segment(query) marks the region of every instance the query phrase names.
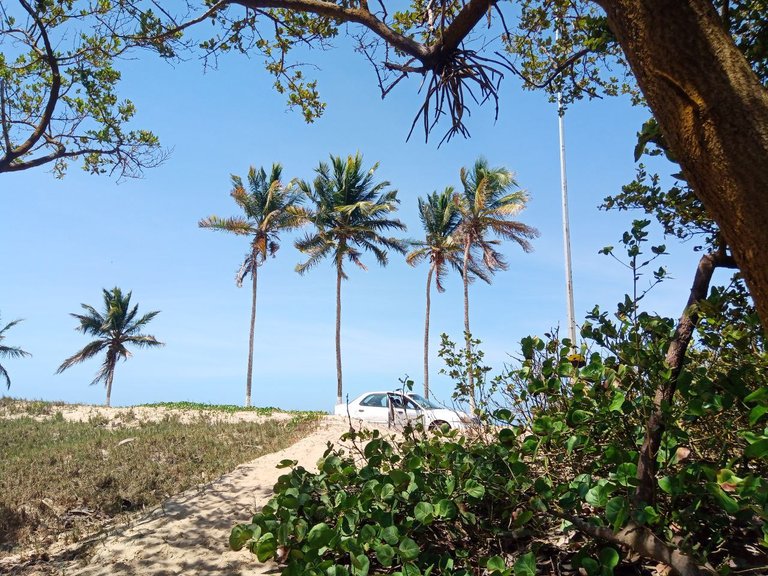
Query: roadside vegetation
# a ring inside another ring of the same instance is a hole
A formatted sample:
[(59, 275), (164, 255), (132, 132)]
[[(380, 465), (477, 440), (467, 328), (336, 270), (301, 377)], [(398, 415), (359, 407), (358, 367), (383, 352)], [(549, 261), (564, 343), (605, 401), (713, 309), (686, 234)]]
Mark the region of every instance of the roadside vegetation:
[[(291, 413), (293, 418), (260, 422), (226, 423), (216, 414), (234, 412), (227, 406), (191, 405), (186, 403), (166, 404), (167, 408), (200, 409), (199, 418), (182, 424), (178, 416), (171, 415), (158, 422), (142, 422), (129, 411), (122, 416), (120, 425), (116, 428), (104, 417), (95, 416), (85, 422), (66, 421), (61, 412), (69, 406), (61, 403), (24, 402), (2, 397), (0, 410), (11, 417), (0, 419), (0, 537), (0, 555), (22, 548), (45, 549), (56, 541), (77, 542), (99, 530), (104, 524), (127, 519), (131, 514), (154, 507), (170, 496), (197, 486), (203, 491), (207, 483), (247, 461), (284, 448), (313, 429), (317, 420), (318, 413)], [(275, 409), (251, 409), (265, 415), (275, 413)]]

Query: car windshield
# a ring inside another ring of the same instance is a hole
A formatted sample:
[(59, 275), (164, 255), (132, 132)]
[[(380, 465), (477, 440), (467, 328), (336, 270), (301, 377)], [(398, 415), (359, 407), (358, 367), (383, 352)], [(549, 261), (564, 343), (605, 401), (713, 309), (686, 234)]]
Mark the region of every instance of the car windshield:
[(422, 407), (428, 409), (437, 409), (441, 408), (441, 406), (423, 397), (418, 394), (411, 393), (407, 395), (415, 402)]

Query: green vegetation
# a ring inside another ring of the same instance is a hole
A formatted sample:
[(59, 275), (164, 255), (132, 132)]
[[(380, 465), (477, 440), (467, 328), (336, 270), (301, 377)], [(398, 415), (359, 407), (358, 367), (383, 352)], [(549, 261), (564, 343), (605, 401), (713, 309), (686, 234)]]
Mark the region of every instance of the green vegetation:
[[(275, 420), (258, 423), (228, 423), (201, 412), (199, 419), (182, 424), (174, 414), (158, 422), (142, 422), (127, 415), (123, 420), (126, 426), (114, 428), (105, 419), (96, 417), (87, 422), (67, 422), (61, 416), (62, 404), (28, 403), (2, 398), (0, 409), (22, 416), (0, 420), (0, 541), (0, 551), (31, 545), (45, 546), (63, 534), (72, 542), (98, 529), (104, 522), (155, 506), (171, 495), (208, 482), (246, 461), (286, 447), (312, 430), (318, 416), (299, 412), (290, 420)], [(192, 405), (201, 410), (219, 410), (226, 407)], [(52, 417), (40, 420), (30, 417), (46, 414)]]
[(97, 337), (74, 355), (66, 359), (57, 370), (57, 374), (76, 364), (89, 359), (106, 350), (105, 358), (101, 368), (91, 384), (103, 381), (106, 389), (106, 406), (110, 405), (112, 385), (116, 366), (120, 359), (125, 360), (132, 355), (125, 345), (128, 344), (139, 347), (156, 347), (164, 345), (153, 336), (141, 334), (140, 330), (148, 324), (160, 311), (153, 311), (137, 319), (138, 305), (130, 308), (131, 292), (123, 296), (120, 288), (116, 287), (111, 290), (103, 289), (104, 309), (103, 314), (88, 304), (80, 304), (86, 310), (86, 314), (70, 314), (79, 320), (78, 332)]
[(276, 413), (285, 413), (293, 415), (297, 417), (317, 417), (326, 413), (318, 411), (287, 411), (273, 407), (245, 407), (237, 405), (225, 404), (209, 404), (185, 401), (179, 401), (177, 402), (163, 402), (140, 405), (146, 407), (158, 407), (177, 410), (193, 410), (217, 412), (231, 413), (242, 412), (251, 412), (261, 416), (271, 416)]
[(250, 324), (248, 366), (246, 380), (246, 407), (251, 407), (254, 340), (257, 292), (257, 276), (258, 268), (265, 263), (268, 255), (275, 256), (280, 246), (279, 241), (279, 232), (292, 230), (306, 222), (306, 213), (299, 207), (304, 198), (295, 188), (292, 181), (287, 187), (281, 181), (282, 165), (273, 163), (269, 179), (263, 168), (257, 171), (254, 167), (250, 168), (248, 175), (249, 192), (245, 190), (241, 177), (233, 175), (231, 196), (244, 213), (246, 217), (232, 217), (223, 219), (213, 215), (198, 222), (200, 227), (232, 233), (251, 237), (251, 247), (236, 276), (236, 284), (242, 287), (242, 282), (250, 273), (252, 280), (252, 300)]
[[(314, 474), (287, 460), (274, 497), (249, 523), (233, 527), (229, 542), (234, 549), (246, 547), (262, 561), (280, 556), (284, 575), (351, 575), (530, 576), (570, 569), (589, 576), (656, 573), (664, 569), (683, 576), (763, 573), (768, 560), (768, 352), (757, 314), (740, 280), (709, 290), (710, 277), (697, 270), (691, 299), (679, 321), (657, 316), (640, 307), (646, 293), (666, 277), (665, 269), (652, 266), (666, 251), (662, 244), (646, 249), (649, 221), (637, 221), (622, 238), (619, 258), (632, 274), (632, 289), (611, 315), (595, 307), (582, 327), (579, 359), (572, 352), (572, 342), (555, 336), (524, 338), (517, 362), (489, 381), (481, 353), (442, 351), (462, 395), (469, 369), (475, 371), (476, 385), (487, 387), (478, 405), (487, 426), (478, 436), (426, 435), (421, 430), (406, 430), (403, 440), (388, 440), (375, 433), (349, 433), (356, 446), (349, 452), (331, 446)], [(639, 279), (651, 275), (650, 289), (639, 290)], [(615, 247), (605, 247), (604, 253), (614, 255)]]
[[(5, 338), (5, 333), (11, 328), (22, 321), (18, 319), (10, 322), (0, 329), (0, 358), (17, 358), (26, 356), (30, 356), (30, 354), (22, 349), (17, 347), (12, 347), (1, 344)], [(11, 382), (10, 377), (6, 369), (0, 363), (0, 379), (4, 379), (6, 383), (6, 387), (10, 389)]]
[(299, 187), (313, 204), (307, 218), (316, 230), (295, 241), (295, 246), (309, 258), (295, 269), (302, 275), (327, 257), (332, 259), (336, 270), (336, 336), (337, 404), (342, 403), (341, 320), (341, 282), (348, 277), (344, 269), (344, 261), (348, 260), (363, 270), (367, 269), (361, 258), (363, 251), (371, 251), (380, 265), (385, 266), (388, 262), (388, 249), (404, 255), (406, 251), (406, 243), (402, 240), (381, 235), (390, 229), (405, 230), (405, 225), (399, 220), (390, 218), (389, 214), (397, 210), (397, 190), (385, 190), (391, 184), (386, 181), (374, 183), (373, 177), (378, 164), (367, 170), (362, 169), (363, 157), (359, 154), (345, 158), (331, 156), (331, 165), (321, 162), (316, 170), (317, 175), (313, 182), (299, 181)]

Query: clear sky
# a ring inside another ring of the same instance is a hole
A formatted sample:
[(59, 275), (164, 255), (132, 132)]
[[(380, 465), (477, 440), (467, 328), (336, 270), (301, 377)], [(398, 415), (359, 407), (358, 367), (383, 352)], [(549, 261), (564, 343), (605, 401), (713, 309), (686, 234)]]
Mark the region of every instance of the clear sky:
[[(493, 284), (470, 287), (471, 331), (482, 340), (487, 362), (499, 370), (518, 349), (519, 338), (566, 325), (560, 201), (560, 180), (556, 110), (543, 93), (523, 93), (513, 78), (503, 85), (500, 118), (494, 123), (491, 109), (472, 109), (470, 140), (457, 138), (437, 148), (440, 134), (427, 144), (419, 132), (408, 143), (404, 140), (421, 99), (416, 79), (401, 85), (382, 102), (373, 71), (361, 56), (339, 49), (312, 55), (328, 111), (315, 124), (305, 125), (299, 112), (289, 112), (256, 59), (224, 57), (218, 70), (204, 73), (201, 62), (193, 60), (173, 66), (143, 54), (124, 64), (121, 94), (138, 105), (136, 125), (152, 129), (173, 152), (164, 166), (147, 171), (143, 179), (118, 183), (107, 177), (88, 176), (74, 163), (63, 180), (56, 180), (45, 168), (0, 176), (0, 311), (3, 323), (21, 317), (25, 321), (8, 331), (6, 343), (32, 352), (32, 358), (1, 360), (13, 379), (9, 396), (99, 404), (105, 399), (103, 386), (88, 386), (100, 364), (96, 359), (54, 376), (57, 366), (87, 342), (68, 313), (80, 311), (80, 302), (101, 306), (101, 288), (131, 290), (141, 312), (161, 311), (146, 330), (167, 344), (163, 348), (137, 351), (133, 358), (117, 367), (112, 397), (113, 405), (182, 400), (219, 403), (243, 403), (251, 290), (235, 287), (234, 276), (248, 247), (247, 239), (197, 228), (201, 216), (239, 214), (230, 194), (230, 173), (245, 176), (249, 167), (283, 163), (285, 176), (311, 179), (318, 162), (333, 155), (363, 154), (367, 166), (380, 161), (377, 178), (390, 181), (402, 200), (398, 216), (408, 225), (407, 237), (421, 238), (416, 198), (458, 182), (459, 169), (482, 155), (494, 166), (503, 165), (515, 171), (520, 185), (530, 193), (530, 206), (518, 217), (542, 232), (531, 255), (514, 245), (504, 245), (511, 269), (497, 274)], [(284, 234), (281, 250), (259, 272), (253, 405), (331, 410), (336, 391), (334, 345), (335, 277), (330, 261), (300, 277), (292, 270), (302, 256), (293, 247), (293, 236)], [(608, 310), (631, 288), (631, 274), (597, 250), (617, 241), (634, 216), (597, 211), (601, 199), (632, 179), (634, 135), (648, 115), (622, 98), (574, 104), (565, 118), (577, 321), (597, 303)], [(368, 255), (368, 272), (349, 268), (350, 278), (343, 286), (342, 341), (345, 391), (351, 398), (366, 390), (394, 388), (406, 373), (421, 387), (426, 265), (414, 269), (394, 254), (388, 267), (380, 269)], [(441, 331), (460, 341), (463, 328), (461, 277), (452, 275), (446, 293), (432, 295), (431, 386), (438, 399), (449, 400), (452, 387), (436, 355)], [(690, 247), (669, 243), (672, 255), (664, 261), (675, 279), (656, 289), (648, 301), (651, 309), (676, 317), (686, 299), (695, 260)]]

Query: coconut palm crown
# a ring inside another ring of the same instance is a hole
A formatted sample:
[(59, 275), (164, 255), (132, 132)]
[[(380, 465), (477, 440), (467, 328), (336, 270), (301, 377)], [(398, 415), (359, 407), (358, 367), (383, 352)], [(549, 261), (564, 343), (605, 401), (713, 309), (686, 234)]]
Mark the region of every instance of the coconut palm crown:
[[(445, 292), (444, 281), (450, 267), (463, 275), (463, 255), (464, 247), (456, 233), (462, 217), (454, 200), (454, 188), (448, 187), (440, 193), (434, 192), (426, 197), (418, 199), (419, 216), (425, 232), (425, 240), (410, 242), (414, 249), (406, 255), (406, 262), (413, 267), (428, 259), (429, 264), (426, 286), (426, 309), (424, 339), (424, 395), (429, 398), (429, 341), (431, 294), (431, 286), (433, 275), (438, 292)], [(471, 274), (469, 281), (477, 277), (489, 283), (491, 278), (482, 266), (477, 266), (470, 255), (468, 270)]]
[[(10, 322), (0, 329), (0, 358), (18, 358), (28, 356), (32, 355), (18, 347), (12, 347), (4, 345), (2, 343), (8, 330), (23, 320), (19, 319)], [(4, 379), (6, 383), (6, 387), (10, 389), (11, 382), (10, 377), (6, 369), (0, 363), (0, 378)]]
[(246, 406), (251, 406), (253, 362), (256, 312), (258, 269), (266, 260), (268, 255), (274, 257), (279, 249), (279, 233), (292, 230), (307, 222), (307, 212), (300, 207), (304, 196), (291, 182), (286, 186), (281, 182), (282, 166), (275, 162), (268, 177), (263, 167), (258, 170), (251, 166), (247, 177), (249, 190), (246, 190), (241, 178), (235, 175), (231, 175), (232, 189), (230, 195), (243, 212), (242, 216), (223, 218), (212, 216), (200, 220), (198, 224), (202, 228), (217, 230), (250, 237), (250, 247), (236, 275), (236, 284), (240, 286), (250, 273), (252, 281), (252, 297), (248, 365), (246, 379)]
[(399, 203), (396, 190), (387, 190), (390, 184), (386, 181), (374, 183), (374, 174), (378, 164), (367, 170), (362, 167), (363, 157), (359, 154), (345, 158), (331, 156), (331, 165), (321, 162), (316, 170), (316, 177), (312, 183), (304, 181), (299, 183), (299, 187), (309, 199), (312, 205), (309, 218), (315, 229), (295, 242), (296, 247), (308, 257), (306, 261), (297, 265), (296, 270), (302, 275), (327, 257), (331, 259), (337, 272), (336, 293), (336, 349), (337, 371), (337, 404), (342, 402), (342, 381), (340, 335), (341, 307), (341, 281), (348, 278), (344, 264), (350, 262), (363, 269), (367, 269), (361, 258), (364, 252), (371, 252), (381, 266), (388, 264), (388, 249), (404, 255), (407, 245), (403, 240), (383, 235), (390, 229), (406, 230), (402, 221), (389, 217)]
[(160, 311), (153, 311), (138, 317), (138, 305), (130, 306), (132, 293), (123, 294), (120, 288), (116, 287), (111, 290), (103, 289), (104, 313), (100, 312), (90, 305), (80, 304), (86, 314), (69, 314), (80, 322), (76, 330), (96, 338), (78, 352), (64, 361), (57, 370), (57, 374), (74, 365), (89, 359), (105, 351), (105, 358), (91, 385), (104, 382), (106, 389), (106, 406), (110, 405), (114, 373), (118, 360), (126, 360), (132, 355), (126, 346), (131, 345), (141, 348), (162, 346), (164, 344), (151, 335), (142, 334), (141, 331)]

